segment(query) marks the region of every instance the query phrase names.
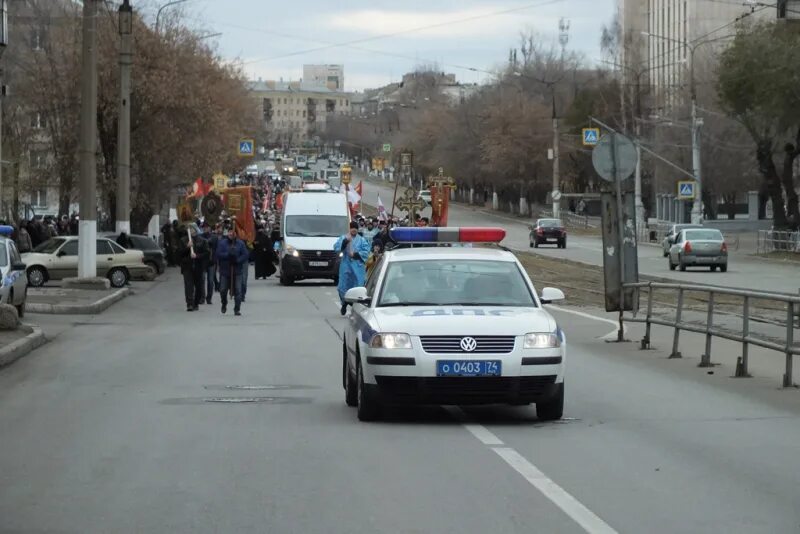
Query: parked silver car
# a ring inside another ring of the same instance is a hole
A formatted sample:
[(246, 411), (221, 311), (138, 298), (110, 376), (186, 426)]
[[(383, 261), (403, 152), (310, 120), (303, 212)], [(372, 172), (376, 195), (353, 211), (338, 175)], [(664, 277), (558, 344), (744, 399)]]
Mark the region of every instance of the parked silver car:
[(17, 309), (19, 317), (24, 317), (27, 294), (27, 286), (26, 267), (16, 246), (13, 240), (5, 237), (0, 237), (0, 277), (0, 303), (14, 305)]
[(684, 272), (688, 266), (709, 266), (711, 271), (716, 271), (718, 267), (722, 272), (726, 272), (728, 267), (728, 247), (721, 232), (716, 229), (704, 228), (698, 229), (684, 229), (678, 234), (669, 252), (669, 267), (671, 271), (677, 268)]
[(676, 237), (683, 229), (699, 228), (703, 228), (702, 225), (696, 224), (673, 224), (662, 241), (663, 256), (668, 258), (670, 249), (675, 242)]

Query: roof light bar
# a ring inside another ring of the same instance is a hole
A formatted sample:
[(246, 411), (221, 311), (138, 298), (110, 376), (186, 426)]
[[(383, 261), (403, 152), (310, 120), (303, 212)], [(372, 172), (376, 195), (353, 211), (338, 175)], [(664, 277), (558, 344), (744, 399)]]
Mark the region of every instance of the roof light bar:
[(499, 243), (505, 238), (506, 232), (503, 228), (491, 227), (398, 227), (390, 230), (390, 235), (393, 240), (399, 243)]

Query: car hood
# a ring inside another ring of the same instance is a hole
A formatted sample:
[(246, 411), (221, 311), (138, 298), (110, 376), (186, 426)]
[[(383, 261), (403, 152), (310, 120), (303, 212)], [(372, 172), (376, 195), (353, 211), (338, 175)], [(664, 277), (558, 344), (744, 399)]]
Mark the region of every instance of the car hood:
[(375, 308), (373, 312), (378, 331), (407, 333), (412, 336), (431, 335), (521, 335), (533, 332), (552, 332), (556, 330), (556, 322), (549, 313), (541, 308), (522, 307), (460, 306), (421, 306), (409, 307)]
[(333, 247), (337, 241), (337, 237), (284, 237), (285, 244), (291, 246), (300, 251), (307, 250), (318, 250), (333, 251)]

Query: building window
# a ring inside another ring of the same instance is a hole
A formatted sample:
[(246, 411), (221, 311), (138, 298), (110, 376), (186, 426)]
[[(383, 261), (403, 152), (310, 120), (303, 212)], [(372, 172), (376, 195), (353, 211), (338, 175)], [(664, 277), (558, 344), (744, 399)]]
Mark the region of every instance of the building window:
[(41, 150), (31, 150), (29, 154), (30, 160), (30, 169), (41, 169), (46, 167), (47, 161), (47, 151)]
[(36, 27), (32, 29), (31, 38), (31, 48), (36, 51), (43, 50), (46, 44), (46, 29), (43, 27)]
[(48, 207), (47, 200), (47, 193), (46, 189), (42, 188), (33, 192), (31, 199), (31, 203), (34, 207), (43, 208)]
[(42, 129), (46, 127), (46, 120), (41, 112), (33, 112), (31, 115), (31, 121), (30, 126), (34, 129)]
[(306, 110), (303, 110), (302, 114), (303, 118), (306, 118)]

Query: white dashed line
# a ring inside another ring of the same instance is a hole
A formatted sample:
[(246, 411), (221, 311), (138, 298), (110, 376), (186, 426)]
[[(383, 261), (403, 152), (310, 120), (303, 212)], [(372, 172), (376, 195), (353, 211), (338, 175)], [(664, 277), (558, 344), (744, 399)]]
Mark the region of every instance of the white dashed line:
[(507, 447), (497, 447), (492, 449), (515, 470), (520, 474), (533, 486), (590, 534), (616, 534), (616, 531), (590, 510), (543, 473), (515, 450)]

